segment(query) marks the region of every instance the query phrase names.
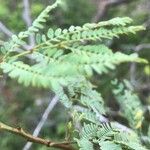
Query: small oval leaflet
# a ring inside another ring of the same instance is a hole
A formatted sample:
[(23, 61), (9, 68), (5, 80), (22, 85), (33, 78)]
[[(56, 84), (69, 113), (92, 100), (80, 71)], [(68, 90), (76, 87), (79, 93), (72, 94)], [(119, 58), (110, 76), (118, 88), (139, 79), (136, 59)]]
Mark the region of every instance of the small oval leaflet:
[(36, 40), (37, 44), (40, 44), (41, 42), (41, 36), (38, 32), (38, 34), (36, 34)]
[(47, 37), (51, 39), (54, 37), (54, 33), (53, 29), (50, 28), (47, 33)]
[(57, 36), (61, 35), (62, 29), (58, 28), (55, 32), (55, 36)]
[(72, 32), (76, 29), (75, 28), (74, 26), (70, 26), (69, 31)]

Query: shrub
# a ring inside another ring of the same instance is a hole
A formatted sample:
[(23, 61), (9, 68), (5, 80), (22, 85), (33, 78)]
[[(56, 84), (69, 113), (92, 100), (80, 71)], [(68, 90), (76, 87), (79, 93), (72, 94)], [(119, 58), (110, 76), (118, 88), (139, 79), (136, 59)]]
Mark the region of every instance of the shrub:
[[(146, 149), (142, 144), (142, 134), (141, 130), (144, 119), (144, 111), (140, 100), (134, 91), (128, 80), (119, 81), (117, 77), (113, 77), (109, 83), (112, 92), (114, 96), (114, 98), (120, 106), (122, 115), (126, 118), (128, 126), (122, 125), (119, 120), (117, 121), (111, 121), (106, 117), (108, 113), (108, 107), (105, 101), (105, 99), (97, 89), (96, 85), (92, 83), (91, 79), (95, 74), (99, 76), (103, 74), (106, 76), (119, 65), (126, 62), (147, 63), (147, 61), (139, 57), (135, 53), (128, 55), (121, 52), (114, 52), (109, 47), (106, 41), (113, 39), (125, 34), (135, 33), (145, 28), (141, 26), (131, 26), (132, 21), (133, 20), (127, 17), (121, 18), (118, 17), (110, 20), (97, 23), (88, 23), (81, 26), (72, 26), (68, 29), (59, 29), (53, 30), (51, 27), (44, 35), (40, 32), (44, 27), (43, 23), (46, 22), (49, 12), (56, 7), (60, 2), (59, 0), (51, 6), (48, 6), (37, 18), (33, 23), (34, 24), (25, 31), (21, 32), (17, 35), (13, 35), (10, 41), (4, 43), (1, 49), (3, 56), (1, 60), (0, 67), (4, 73), (8, 74), (10, 78), (16, 79), (17, 81), (25, 86), (31, 86), (43, 88), (54, 91), (60, 100), (68, 109), (73, 120), (67, 124), (74, 127), (73, 131), (73, 140), (80, 148), (80, 150), (91, 150), (98, 149), (107, 150), (114, 149), (112, 150), (131, 149), (142, 150)], [(26, 38), (32, 34), (36, 34), (36, 46), (28, 50), (24, 50), (23, 48), (26, 43)], [(75, 128), (74, 123), (77, 122), (80, 124), (80, 128)], [(19, 134), (24, 134), (23, 129), (18, 129)], [(0, 128), (3, 129), (3, 126), (8, 127), (1, 123), (0, 124)], [(23, 136), (25, 137), (32, 141), (28, 136)], [(79, 134), (74, 134), (75, 130)], [(72, 142), (68, 139), (67, 143)], [(47, 146), (55, 146), (50, 144)]]

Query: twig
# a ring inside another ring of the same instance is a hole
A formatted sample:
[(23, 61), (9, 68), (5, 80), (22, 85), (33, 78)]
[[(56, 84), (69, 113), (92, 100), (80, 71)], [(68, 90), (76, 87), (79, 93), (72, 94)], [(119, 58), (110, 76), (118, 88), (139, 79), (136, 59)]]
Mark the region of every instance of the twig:
[[(130, 133), (132, 132), (132, 130), (124, 125), (121, 124), (117, 122), (112, 122), (113, 125), (117, 128), (123, 131)], [(92, 109), (93, 109), (96, 114), (96, 116), (101, 123), (106, 123), (110, 122), (109, 119), (102, 115), (93, 107)], [(80, 106), (76, 105), (75, 107), (74, 105), (74, 109), (80, 112), (83, 112), (87, 109)]]
[[(7, 35), (9, 37), (11, 37), (14, 33), (11, 31), (0, 21), (0, 31)], [(29, 49), (30, 49), (34, 46), (24, 45), (23, 44), (23, 48), (28, 50)], [(20, 49), (18, 47), (16, 51), (21, 52), (23, 51)], [(3, 42), (1, 42), (0, 45), (3, 45)]]
[(130, 81), (134, 86), (136, 83), (136, 70), (137, 66), (136, 68), (136, 63), (132, 62), (134, 63), (131, 63), (130, 68)]
[[(23, 12), (23, 18), (26, 24), (27, 28), (28, 28), (32, 25), (32, 21), (30, 13), (30, 5), (29, 0), (23, 0), (24, 9)], [(30, 35), (29, 38), (29, 43), (32, 48), (35, 44), (35, 40), (34, 35)]]
[(50, 147), (59, 148), (65, 150), (72, 150), (71, 145), (70, 147), (70, 143), (66, 142), (63, 142), (59, 143), (44, 139), (38, 137), (34, 137), (34, 136), (28, 133), (21, 128), (20, 127), (16, 128), (11, 127), (1, 122), (0, 123), (0, 131), (6, 131), (10, 132), (14, 134), (16, 134), (20, 136), (21, 136), (29, 141), (40, 144)]
[[(96, 115), (100, 122), (105, 123), (110, 122), (109, 119), (100, 114), (94, 107), (93, 109), (96, 113)], [(114, 126), (122, 130), (122, 131), (129, 132), (129, 134), (132, 130), (125, 126), (117, 122), (113, 122)]]
[(92, 17), (92, 22), (97, 22), (102, 18), (106, 11), (107, 1), (105, 1), (101, 0), (103, 1), (99, 0), (97, 11), (93, 18)]
[(10, 37), (14, 34), (0, 21), (0, 31), (4, 33), (9, 37)]
[[(136, 73), (136, 63), (131, 63), (130, 68), (130, 80), (133, 85), (136, 85), (136, 75), (135, 77)], [(133, 50), (137, 53), (142, 50), (145, 49), (150, 49), (150, 44), (148, 43), (144, 43), (146, 44), (140, 44), (132, 48), (132, 50)]]
[[(40, 121), (36, 127), (33, 133), (33, 136), (37, 137), (38, 136), (40, 132), (48, 117), (50, 113), (53, 109), (54, 108), (58, 101), (58, 97), (56, 95), (50, 102), (48, 106), (44, 112)], [(24, 150), (29, 150), (32, 145), (32, 143), (31, 142), (27, 142), (23, 149)]]
[(131, 1), (128, 0), (99, 0), (99, 2), (97, 6), (98, 6), (97, 11), (93, 18), (92, 17), (92, 22), (97, 22), (101, 19), (102, 19), (104, 15), (108, 9), (108, 7), (114, 5), (114, 6), (129, 2)]
[(134, 49), (137, 53), (138, 52), (143, 49), (150, 49), (150, 44), (148, 43), (144, 44), (140, 44), (133, 48), (133, 51)]

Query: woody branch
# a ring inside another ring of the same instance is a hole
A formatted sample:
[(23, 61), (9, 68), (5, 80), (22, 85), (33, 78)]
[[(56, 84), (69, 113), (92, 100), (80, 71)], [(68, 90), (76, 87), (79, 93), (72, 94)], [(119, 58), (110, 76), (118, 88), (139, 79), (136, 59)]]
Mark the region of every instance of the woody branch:
[(17, 135), (21, 136), (27, 140), (31, 142), (40, 144), (44, 145), (48, 147), (52, 147), (57, 148), (64, 150), (73, 150), (73, 147), (71, 146), (71, 142), (66, 141), (62, 142), (54, 142), (50, 140), (44, 139), (38, 137), (34, 137), (34, 136), (30, 134), (25, 131), (20, 127), (14, 128), (5, 124), (1, 122), (0, 123), (0, 131), (5, 131), (10, 132)]

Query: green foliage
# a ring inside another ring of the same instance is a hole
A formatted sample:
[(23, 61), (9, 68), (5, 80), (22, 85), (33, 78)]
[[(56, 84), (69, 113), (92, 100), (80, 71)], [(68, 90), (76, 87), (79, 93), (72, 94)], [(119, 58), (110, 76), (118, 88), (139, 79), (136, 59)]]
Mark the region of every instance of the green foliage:
[[(126, 55), (119, 52), (113, 53), (111, 49), (108, 48), (104, 45), (95, 45), (83, 46), (86, 45), (82, 42), (90, 41), (94, 41), (106, 39), (110, 39), (114, 37), (118, 37), (118, 35), (128, 33), (133, 33), (144, 28), (140, 26), (125, 26), (132, 21), (131, 19), (126, 17), (127, 18), (117, 18), (107, 21), (101, 22), (97, 24), (86, 24), (81, 27), (77, 27), (71, 26), (68, 30), (66, 29), (62, 30), (58, 29), (55, 31), (49, 29), (47, 34), (49, 39), (47, 39), (45, 35), (37, 35), (37, 45), (34, 49), (30, 50), (32, 52), (32, 56), (38, 60), (38, 64), (31, 65), (25, 64), (16, 60), (23, 54), (16, 55), (12, 57), (14, 59), (11, 59), (7, 56), (1, 64), (1, 68), (4, 69), (4, 73), (9, 73), (9, 76), (13, 78), (18, 78), (18, 81), (22, 83), (27, 86), (31, 84), (31, 85), (40, 87), (53, 88), (60, 86), (58, 85), (66, 86), (72, 81), (82, 76), (87, 77), (92, 75), (93, 70), (100, 74), (103, 73), (107, 73), (111, 69), (115, 69), (115, 66), (123, 62), (135, 61), (136, 62), (145, 62), (145, 60), (138, 58), (136, 54)], [(49, 7), (43, 11), (39, 17), (35, 20), (32, 27), (30, 27), (27, 31), (19, 33), (19, 36), (12, 36), (12, 41), (6, 42), (2, 48), (2, 51), (9, 54), (11, 51), (15, 51), (15, 47), (24, 45), (24, 41), (22, 39), (39, 30), (39, 29), (44, 27), (39, 23), (45, 21), (44, 17), (48, 15), (46, 14), (53, 8)], [(107, 29), (107, 27), (111, 28), (113, 29)], [(103, 26), (106, 27), (106, 28), (101, 27)]]
[[(123, 83), (121, 83), (119, 84), (116, 89), (113, 90), (114, 95), (115, 95), (117, 100), (120, 105), (121, 109), (122, 109), (123, 113), (128, 120), (130, 125), (133, 128), (137, 128), (135, 129), (141, 128), (142, 123), (143, 119), (143, 115), (144, 111), (143, 111), (141, 102), (138, 97), (134, 92), (132, 87), (129, 82), (125, 80), (123, 85)], [(113, 81), (113, 84), (116, 85), (117, 83), (117, 81)]]
[[(93, 148), (94, 145), (99, 145), (102, 150), (107, 150), (111, 149), (118, 150), (127, 150), (125, 149), (133, 150), (131, 149), (138, 150), (146, 150), (141, 144), (139, 140), (137, 135), (134, 133), (126, 133), (117, 129), (112, 128), (111, 125), (106, 123), (107, 124), (101, 124), (97, 125), (91, 124), (84, 124), (84, 125), (80, 134), (81, 139), (79, 140), (77, 140), (81, 150), (83, 149), (83, 150), (89, 147), (91, 150), (95, 150)], [(92, 144), (93, 142), (93, 146)]]
[[(107, 108), (105, 105), (105, 101), (90, 80), (92, 76), (96, 73), (100, 75), (103, 74), (109, 74), (109, 72), (115, 69), (119, 64), (127, 62), (146, 63), (148, 62), (144, 59), (140, 58), (135, 53), (128, 55), (121, 52), (113, 52), (105, 43), (106, 40), (111, 40), (125, 34), (135, 33), (145, 29), (141, 26), (131, 26), (132, 19), (125, 17), (122, 18), (118, 17), (110, 20), (97, 23), (87, 23), (82, 26), (72, 26), (67, 29), (59, 29), (54, 30), (51, 28), (44, 34), (39, 33), (44, 27), (43, 23), (46, 22), (49, 12), (59, 5), (61, 0), (57, 0), (52, 6), (48, 6), (35, 20), (32, 26), (26, 31), (20, 32), (17, 36), (13, 35), (9, 42), (5, 42), (0, 51), (4, 54), (0, 64), (0, 67), (4, 73), (8, 74), (10, 78), (16, 79), (20, 83), (26, 86), (31, 86), (50, 89), (58, 95), (61, 102), (73, 113), (73, 121), (79, 120), (81, 124), (82, 129), (78, 136), (74, 138), (81, 150), (94, 150), (95, 146), (103, 150), (107, 150), (111, 149), (118, 150), (132, 149), (141, 150), (145, 150), (145, 148), (140, 140), (140, 136), (137, 129), (141, 129), (144, 113), (139, 99), (133, 91), (130, 84), (126, 81), (122, 83), (113, 82), (113, 85), (119, 85), (112, 90), (125, 118), (128, 120), (131, 130), (130, 132), (117, 128), (116, 124), (112, 127), (111, 123), (101, 123), (100, 116), (107, 115)], [(36, 34), (36, 46), (30, 50), (24, 50), (18, 54), (18, 49), (20, 50), (26, 43), (26, 38), (33, 34)]]

